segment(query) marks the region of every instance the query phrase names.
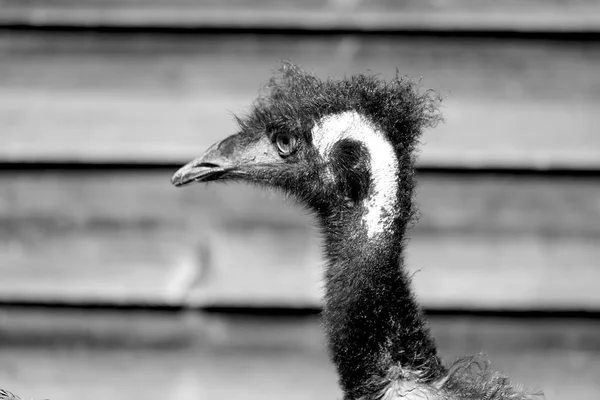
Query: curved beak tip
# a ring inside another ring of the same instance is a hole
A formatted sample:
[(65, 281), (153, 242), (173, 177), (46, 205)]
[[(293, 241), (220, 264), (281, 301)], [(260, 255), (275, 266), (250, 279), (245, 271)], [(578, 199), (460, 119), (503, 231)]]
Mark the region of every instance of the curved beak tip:
[(187, 164), (182, 167), (174, 173), (171, 179), (171, 182), (174, 186), (179, 187), (184, 186), (193, 182), (197, 180), (201, 177), (201, 173), (202, 169), (198, 172), (198, 168), (196, 160), (195, 160)]
[(174, 186), (179, 187), (183, 186), (184, 185), (183, 178), (183, 173), (182, 175), (181, 170), (180, 168), (171, 178), (171, 182)]

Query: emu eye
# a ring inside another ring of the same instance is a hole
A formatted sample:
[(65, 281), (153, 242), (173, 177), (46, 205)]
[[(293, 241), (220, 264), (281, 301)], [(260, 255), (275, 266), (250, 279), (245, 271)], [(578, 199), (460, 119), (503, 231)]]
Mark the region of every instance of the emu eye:
[(279, 152), (281, 156), (287, 156), (291, 154), (294, 150), (296, 146), (297, 141), (296, 137), (287, 133), (281, 133), (276, 136), (275, 141)]

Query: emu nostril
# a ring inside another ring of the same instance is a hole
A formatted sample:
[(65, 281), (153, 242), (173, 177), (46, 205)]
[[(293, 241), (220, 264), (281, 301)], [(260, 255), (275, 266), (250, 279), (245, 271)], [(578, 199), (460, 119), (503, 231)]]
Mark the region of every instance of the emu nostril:
[(206, 162), (202, 162), (194, 166), (196, 167), (209, 168), (219, 168), (221, 167), (217, 164)]

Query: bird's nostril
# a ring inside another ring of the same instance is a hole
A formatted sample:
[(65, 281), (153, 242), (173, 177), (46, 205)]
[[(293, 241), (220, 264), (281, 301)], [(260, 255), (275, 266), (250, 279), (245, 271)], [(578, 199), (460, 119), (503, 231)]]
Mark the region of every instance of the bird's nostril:
[(217, 164), (206, 162), (202, 162), (197, 165), (194, 167), (212, 168), (219, 168), (221, 167)]

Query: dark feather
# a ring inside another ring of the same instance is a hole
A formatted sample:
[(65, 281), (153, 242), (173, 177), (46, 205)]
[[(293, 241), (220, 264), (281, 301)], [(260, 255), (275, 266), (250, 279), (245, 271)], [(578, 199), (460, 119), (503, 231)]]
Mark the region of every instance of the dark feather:
[(0, 390), (0, 400), (20, 400), (22, 399), (18, 396), (8, 391), (1, 389)]

